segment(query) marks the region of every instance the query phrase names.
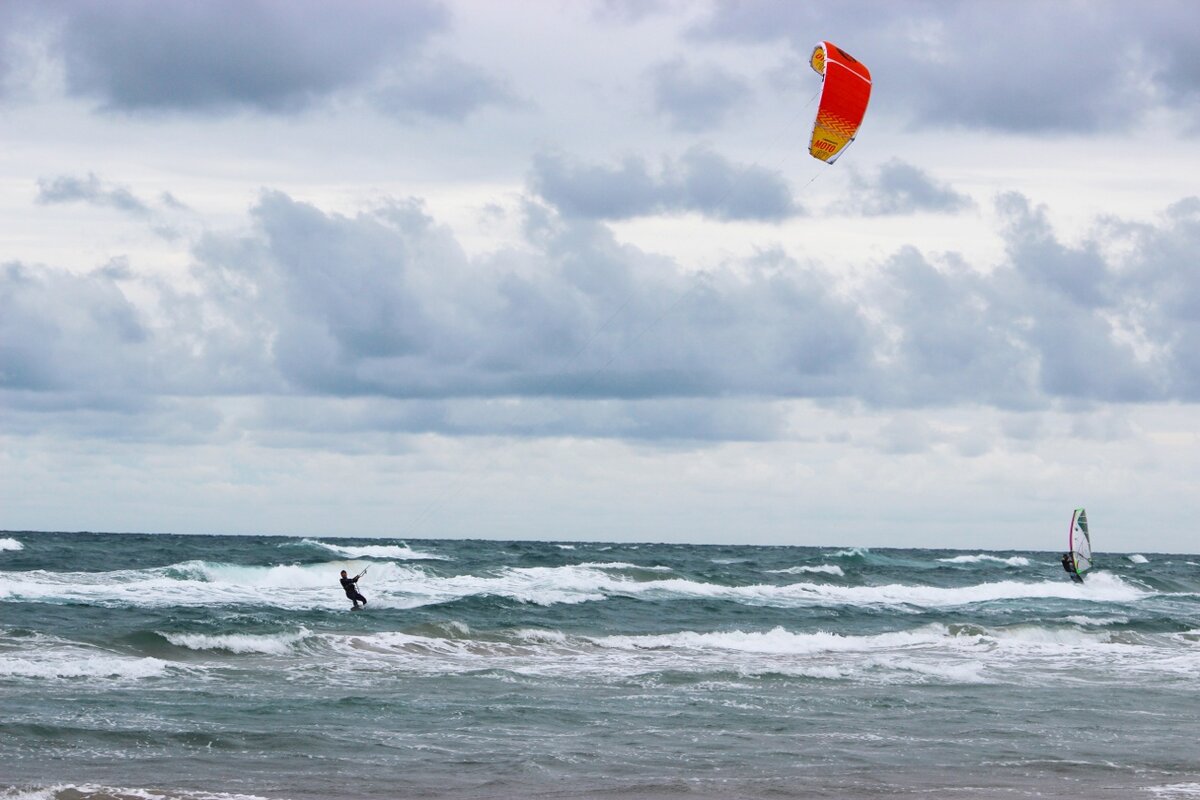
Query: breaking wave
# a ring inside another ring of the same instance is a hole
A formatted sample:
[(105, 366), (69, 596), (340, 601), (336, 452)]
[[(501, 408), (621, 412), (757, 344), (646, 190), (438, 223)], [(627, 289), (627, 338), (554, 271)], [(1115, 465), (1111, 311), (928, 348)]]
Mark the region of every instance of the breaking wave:
[[(656, 569), (616, 562), (548, 567), (502, 567), (481, 574), (437, 575), (422, 568), (375, 561), (361, 587), (375, 607), (406, 608), (451, 602), (471, 597), (496, 597), (544, 606), (601, 601), (614, 596), (654, 600), (703, 598), (768, 607), (832, 606), (945, 608), (997, 601), (1033, 598), (1056, 598), (1105, 602), (1132, 602), (1150, 594), (1107, 572), (1094, 573), (1082, 586), (1062, 581), (1025, 582), (1009, 580), (954, 587), (899, 584), (856, 586), (803, 582), (779, 585), (767, 584), (733, 585), (670, 577), (642, 580), (613, 571), (623, 569)], [(286, 608), (342, 608), (344, 604), (337, 581), (338, 570), (359, 571), (367, 564), (353, 561), (267, 566), (251, 566), (192, 561), (166, 567), (98, 573), (33, 571), (0, 573), (0, 599), (143, 606), (264, 605)]]
[(828, 574), (843, 577), (845, 574), (841, 567), (834, 565), (820, 565), (818, 566), (795, 566), (782, 569), (768, 570), (765, 572), (779, 574), (803, 574), (807, 573)]
[(1028, 558), (1021, 556), (1016, 556), (1005, 558), (984, 554), (979, 554), (975, 555), (962, 555), (949, 558), (941, 558), (937, 560), (940, 562), (958, 564), (963, 564), (987, 562), (1001, 563), (1007, 566), (1028, 566), (1030, 563)]
[(19, 551), (24, 549), (24, 544), (15, 538), (7, 537), (5, 538), (0, 538), (0, 551)]
[(160, 633), (167, 641), (177, 646), (199, 651), (223, 651), (236, 654), (262, 654), (281, 655), (293, 651), (295, 645), (313, 635), (310, 631), (302, 628), (294, 633), (254, 634), (216, 634)]
[(369, 558), (407, 560), (450, 560), (447, 556), (414, 550), (406, 544), (378, 545), (335, 544), (309, 539), (305, 539), (297, 544), (320, 548), (337, 555), (349, 558)]

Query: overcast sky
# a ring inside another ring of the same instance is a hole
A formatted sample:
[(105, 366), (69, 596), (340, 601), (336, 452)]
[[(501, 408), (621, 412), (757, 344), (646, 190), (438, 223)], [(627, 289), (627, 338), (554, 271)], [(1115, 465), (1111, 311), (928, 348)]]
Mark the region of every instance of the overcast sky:
[[(1200, 7), (1190, 2), (649, 2), (409, 2), (0, 0), (0, 528), (374, 536), (637, 540), (782, 544), (1063, 549), (1072, 508), (1087, 506), (1098, 551), (1200, 551), (1200, 30)], [(814, 43), (834, 41), (873, 70), (873, 97), (857, 142), (831, 167), (806, 154), (820, 78), (807, 65)]]

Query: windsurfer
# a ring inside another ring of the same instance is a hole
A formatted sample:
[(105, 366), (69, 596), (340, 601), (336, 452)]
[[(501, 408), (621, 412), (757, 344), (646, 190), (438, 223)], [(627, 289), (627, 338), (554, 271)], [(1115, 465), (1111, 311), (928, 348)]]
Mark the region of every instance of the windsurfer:
[(1071, 577), (1074, 582), (1082, 583), (1084, 578), (1075, 570), (1074, 560), (1071, 553), (1067, 552), (1062, 555), (1061, 562), (1064, 569)]

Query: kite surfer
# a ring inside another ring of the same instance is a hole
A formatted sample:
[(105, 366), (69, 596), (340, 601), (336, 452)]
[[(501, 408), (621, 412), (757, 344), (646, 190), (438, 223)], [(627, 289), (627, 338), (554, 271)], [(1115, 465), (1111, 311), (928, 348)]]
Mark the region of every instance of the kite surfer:
[(347, 570), (342, 570), (340, 574), (340, 582), (344, 590), (347, 597), (353, 601), (353, 610), (358, 610), (360, 602), (364, 607), (367, 603), (367, 599), (357, 590), (357, 581), (366, 573), (367, 569), (365, 569), (353, 578), (347, 577)]
[(1073, 558), (1072, 553), (1068, 552), (1062, 555), (1061, 562), (1064, 569), (1071, 577), (1074, 582), (1080, 583), (1084, 582), (1082, 576), (1076, 571)]

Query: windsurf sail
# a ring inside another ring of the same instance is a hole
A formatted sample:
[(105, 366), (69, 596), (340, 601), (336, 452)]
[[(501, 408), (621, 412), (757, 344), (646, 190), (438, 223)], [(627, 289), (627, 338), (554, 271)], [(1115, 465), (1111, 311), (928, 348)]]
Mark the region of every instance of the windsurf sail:
[(1085, 509), (1079, 508), (1074, 510), (1070, 527), (1069, 552), (1076, 574), (1081, 576), (1092, 568), (1092, 553), (1089, 529)]

